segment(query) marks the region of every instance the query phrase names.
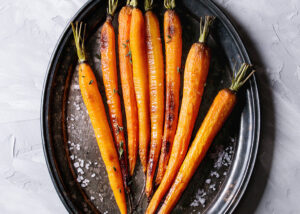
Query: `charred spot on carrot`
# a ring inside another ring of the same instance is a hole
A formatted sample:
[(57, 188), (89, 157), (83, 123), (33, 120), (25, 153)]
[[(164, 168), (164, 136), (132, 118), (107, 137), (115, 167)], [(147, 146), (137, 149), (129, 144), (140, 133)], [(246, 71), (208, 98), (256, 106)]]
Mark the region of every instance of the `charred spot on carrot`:
[(169, 153), (171, 145), (170, 141), (167, 140), (166, 143), (165, 152), (168, 153)]
[(108, 36), (106, 32), (105, 32), (101, 34), (100, 41), (100, 49), (106, 49), (108, 46)]

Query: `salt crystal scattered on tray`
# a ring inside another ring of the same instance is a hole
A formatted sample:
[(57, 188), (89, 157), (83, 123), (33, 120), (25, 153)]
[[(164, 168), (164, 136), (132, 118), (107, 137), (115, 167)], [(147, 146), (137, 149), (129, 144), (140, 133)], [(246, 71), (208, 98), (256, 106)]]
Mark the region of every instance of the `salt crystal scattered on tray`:
[(206, 179), (206, 181), (204, 181), (208, 184), (209, 184), (211, 183), (211, 179)]
[(190, 204), (190, 206), (195, 207), (199, 206), (200, 204), (204, 207), (205, 207), (205, 203), (206, 199), (205, 200), (206, 193), (203, 189), (199, 189), (196, 194), (195, 197), (194, 201)]

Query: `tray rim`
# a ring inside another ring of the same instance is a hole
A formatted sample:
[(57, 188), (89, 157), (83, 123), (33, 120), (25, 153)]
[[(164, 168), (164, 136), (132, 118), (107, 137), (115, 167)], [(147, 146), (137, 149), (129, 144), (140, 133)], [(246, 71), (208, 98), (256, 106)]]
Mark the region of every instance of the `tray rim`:
[[(84, 4), (68, 22), (60, 36), (54, 48), (49, 61), (43, 84), (41, 100), (40, 118), (41, 134), (43, 149), (47, 167), (53, 184), (58, 195), (68, 212), (72, 213), (76, 213), (77, 211), (70, 199), (63, 194), (64, 190), (63, 185), (59, 177), (55, 166), (55, 162), (51, 155), (52, 149), (49, 140), (49, 130), (47, 129), (48, 117), (45, 113), (49, 111), (45, 98), (51, 95), (46, 93), (49, 88), (49, 84), (52, 80), (51, 73), (53, 73), (53, 68), (57, 61), (57, 56), (61, 51), (62, 43), (66, 42), (66, 39), (70, 33), (70, 23), (79, 19), (84, 11), (88, 9), (105, 0), (89, 0)], [(251, 93), (254, 113), (253, 140), (251, 150), (250, 157), (247, 163), (246, 171), (245, 171), (236, 195), (233, 197), (225, 210), (225, 213), (232, 213), (236, 208), (245, 192), (252, 174), (256, 161), (260, 138), (261, 123), (260, 100), (255, 75), (253, 75), (249, 82), (250, 86), (249, 88)], [(235, 41), (236, 45), (239, 49), (245, 62), (252, 64), (251, 63), (248, 53), (237, 31), (235, 26), (229, 17), (211, 0), (200, 0), (207, 5), (208, 9), (212, 11), (218, 15), (226, 28)]]

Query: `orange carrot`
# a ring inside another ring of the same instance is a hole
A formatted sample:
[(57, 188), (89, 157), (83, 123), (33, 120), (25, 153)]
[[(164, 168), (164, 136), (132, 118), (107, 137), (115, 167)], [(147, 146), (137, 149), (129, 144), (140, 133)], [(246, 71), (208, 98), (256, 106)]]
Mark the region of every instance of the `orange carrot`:
[(118, 16), (119, 24), (118, 46), (119, 52), (119, 61), (121, 81), (123, 95), (127, 124), (128, 146), (128, 153), (129, 167), (130, 175), (132, 176), (134, 172), (135, 167), (137, 158), (138, 144), (138, 117), (137, 106), (134, 88), (131, 57), (132, 56), (128, 55), (130, 48), (130, 28), (132, 8), (127, 5), (122, 8)]
[[(84, 47), (84, 40), (81, 36), (82, 23), (80, 23), (78, 30), (78, 22), (75, 27), (72, 23), (73, 32), (79, 60), (79, 84), (83, 100), (87, 109), (94, 131), (101, 155), (105, 165), (109, 180), (111, 188), (113, 192), (118, 206), (122, 214), (126, 214), (127, 212), (126, 202), (121, 169), (119, 163), (119, 159), (114, 143), (109, 124), (107, 120), (105, 109), (100, 93), (98, 89), (97, 82), (91, 67), (87, 64), (86, 59)], [(85, 26), (84, 29), (85, 32)]]
[(124, 182), (124, 186), (127, 192), (130, 192), (128, 185), (129, 179), (129, 175), (127, 157), (127, 153), (125, 141), (123, 124), (121, 107), (120, 98), (118, 91), (118, 82), (116, 61), (115, 38), (115, 34), (114, 29), (112, 25), (112, 19), (117, 5), (117, 1), (109, 0), (109, 6), (107, 18), (101, 29), (100, 43), (101, 61), (102, 70), (103, 78), (109, 111), (110, 119), (113, 131), (114, 137), (119, 154), (119, 158)]
[(145, 38), (145, 28), (143, 15), (141, 11), (137, 7), (137, 0), (132, 0), (129, 4), (133, 7), (132, 12), (130, 31), (130, 47), (131, 51), (127, 54), (132, 56), (133, 72), (133, 78), (138, 110), (139, 132), (139, 154), (140, 158), (143, 168), (144, 173), (146, 173), (148, 156), (148, 151), (150, 136), (150, 127), (149, 104), (149, 96), (148, 73), (147, 60)]
[(145, 6), (146, 14), (145, 12), (146, 33), (147, 55), (148, 60), (149, 80), (150, 107), (151, 131), (151, 142), (150, 147), (149, 158), (147, 168), (147, 172), (146, 187), (145, 191), (147, 196), (150, 197), (152, 193), (153, 189), (153, 179), (159, 156), (161, 147), (163, 131), (164, 113), (164, 67), (162, 47), (160, 35), (159, 22), (157, 17), (151, 10), (153, 0), (145, 0)]
[(164, 174), (167, 167), (174, 138), (176, 131), (178, 119), (179, 100), (180, 86), (180, 74), (182, 50), (182, 31), (181, 24), (179, 18), (174, 9), (175, 7), (175, 1), (165, 1), (165, 6), (167, 10), (164, 15), (164, 36), (165, 46), (166, 68), (166, 98), (164, 127), (164, 131), (159, 164), (155, 181), (156, 185), (159, 185), (162, 179)]
[(246, 73), (250, 65), (243, 64), (240, 70), (236, 76), (233, 80), (230, 89), (224, 89), (219, 92), (215, 98), (205, 118), (202, 123), (192, 144), (188, 152), (172, 186), (159, 212), (159, 213), (164, 214), (170, 213), (173, 208), (176, 204), (189, 182), (204, 157), (214, 138), (217, 134), (232, 111), (235, 105), (236, 101), (236, 93), (238, 90), (246, 81), (252, 73), (247, 77), (245, 78)]
[(200, 21), (201, 31), (199, 42), (192, 45), (187, 58), (184, 76), (184, 81), (183, 96), (178, 125), (174, 140), (170, 158), (167, 169), (160, 185), (154, 195), (148, 207), (147, 213), (154, 213), (158, 206), (162, 198), (166, 193), (171, 185), (185, 157), (191, 136), (196, 119), (198, 114), (198, 110), (201, 102), (205, 83), (209, 68), (210, 60), (210, 49), (205, 43), (208, 33), (210, 25), (212, 21), (212, 17), (206, 17), (205, 24), (202, 32), (202, 24)]

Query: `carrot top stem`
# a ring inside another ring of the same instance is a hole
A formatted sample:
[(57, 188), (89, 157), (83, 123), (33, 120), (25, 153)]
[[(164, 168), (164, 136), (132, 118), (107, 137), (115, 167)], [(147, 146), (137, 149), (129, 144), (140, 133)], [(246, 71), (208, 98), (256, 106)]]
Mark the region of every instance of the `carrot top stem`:
[(130, 5), (130, 0), (127, 0), (126, 3), (127, 6)]
[(200, 21), (200, 33), (199, 42), (202, 43), (206, 43), (208, 35), (210, 30), (210, 26), (211, 26), (215, 18), (214, 16), (205, 16), (204, 26), (203, 24), (203, 20), (201, 16)]
[(166, 9), (174, 9), (176, 5), (175, 4), (175, 0), (164, 0), (164, 5)]
[[(78, 26), (78, 22), (75, 22), (75, 26), (74, 23), (71, 23), (73, 33), (75, 42), (76, 50), (77, 50), (77, 54), (79, 62), (82, 62), (86, 60), (85, 50), (84, 41), (85, 34), (86, 30), (86, 24), (83, 24), (81, 21), (79, 24), (79, 29)], [(82, 25), (84, 25), (83, 34), (84, 35), (81, 35), (82, 29)]]
[(108, 15), (113, 16), (114, 16), (118, 3), (118, 0), (108, 0), (108, 12), (107, 10)]
[(135, 8), (136, 8), (138, 4), (138, 0), (131, 0), (129, 4), (131, 6)]
[(245, 83), (255, 71), (256, 70), (252, 70), (250, 74), (247, 75), (249, 68), (251, 68), (251, 65), (244, 63), (243, 63), (240, 68), (239, 70), (232, 80), (232, 83), (229, 89), (232, 91), (237, 92), (241, 86), (245, 84)]
[(144, 5), (145, 11), (148, 11), (152, 9), (153, 4), (153, 0), (145, 0)]

